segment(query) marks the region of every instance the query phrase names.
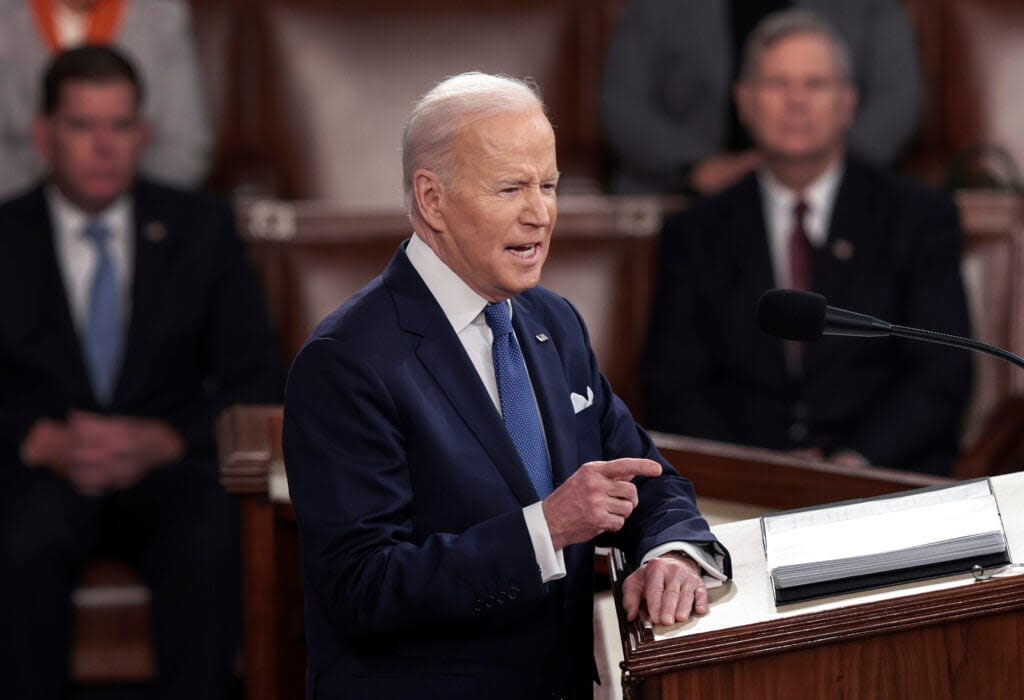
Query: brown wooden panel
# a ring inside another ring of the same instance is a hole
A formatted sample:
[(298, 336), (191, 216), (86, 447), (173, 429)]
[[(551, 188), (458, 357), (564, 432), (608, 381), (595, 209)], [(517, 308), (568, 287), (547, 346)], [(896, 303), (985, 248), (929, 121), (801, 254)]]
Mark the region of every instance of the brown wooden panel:
[(767, 700), (854, 698), (954, 700), (973, 697), (1018, 698), (1024, 690), (1020, 671), (1024, 629), (1020, 612), (1006, 612), (964, 621), (954, 626), (934, 625), (919, 629), (880, 635), (869, 639), (833, 644), (687, 670), (671, 678), (655, 679), (638, 684), (631, 696), (636, 700), (683, 700), (691, 698), (756, 698)]
[(976, 691), (997, 698), (1018, 697), (1024, 685), (1024, 617), (1024, 577), (993, 579), (980, 584), (847, 607), (657, 642), (648, 628), (624, 621), (621, 605), (621, 584), (625, 571), (621, 555), (612, 563), (625, 658), (623, 681), (635, 700), (703, 697), (722, 698), (951, 698), (973, 697)]
[(73, 633), (72, 663), (72, 677), (77, 683), (92, 684), (151, 681), (155, 675), (154, 653), (150, 639), (150, 592), (134, 569), (126, 564), (110, 560), (101, 559), (90, 563), (73, 595), (76, 610)]
[(843, 467), (826, 462), (805, 459), (773, 450), (746, 447), (713, 441), (659, 433), (652, 433), (659, 450), (680, 473), (692, 481), (699, 496), (778, 509), (800, 508), (849, 499), (870, 497), (915, 488), (950, 483), (947, 478), (873, 467)]
[[(542, 283), (570, 299), (577, 306), (588, 325), (594, 350), (609, 381), (628, 406), (639, 406), (635, 363), (645, 331), (651, 293), (654, 246), (663, 211), (680, 206), (679, 200), (561, 196), (558, 219)], [(268, 200), (248, 202), (240, 208), (241, 229), (249, 240), (253, 257), (265, 285), (272, 315), (281, 334), (287, 361), (292, 360), (316, 324), (384, 269), (401, 241), (411, 236), (411, 225), (403, 212), (357, 212), (326, 201), (290, 202)]]

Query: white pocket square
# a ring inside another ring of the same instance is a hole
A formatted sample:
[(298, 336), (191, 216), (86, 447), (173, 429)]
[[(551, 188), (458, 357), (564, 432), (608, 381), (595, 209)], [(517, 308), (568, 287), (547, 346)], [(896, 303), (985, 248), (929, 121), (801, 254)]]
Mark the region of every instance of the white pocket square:
[(576, 415), (593, 404), (594, 396), (592, 388), (588, 386), (587, 389), (587, 396), (585, 397), (580, 394), (573, 392), (570, 393), (570, 397), (574, 412)]

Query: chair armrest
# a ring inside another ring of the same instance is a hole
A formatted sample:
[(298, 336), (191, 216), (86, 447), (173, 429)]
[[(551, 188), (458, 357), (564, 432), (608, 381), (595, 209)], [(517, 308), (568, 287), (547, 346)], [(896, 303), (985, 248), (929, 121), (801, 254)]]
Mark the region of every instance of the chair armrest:
[(1005, 473), (1021, 468), (1024, 458), (1024, 395), (1015, 395), (1003, 400), (984, 421), (979, 437), (967, 448), (963, 451), (953, 468), (953, 477), (960, 479), (973, 478)]
[(227, 491), (234, 494), (267, 494), (269, 490), (269, 479), (273, 464), (281, 459), (281, 437), (284, 408), (280, 405), (235, 405), (224, 410), (218, 418), (216, 428), (220, 481)]

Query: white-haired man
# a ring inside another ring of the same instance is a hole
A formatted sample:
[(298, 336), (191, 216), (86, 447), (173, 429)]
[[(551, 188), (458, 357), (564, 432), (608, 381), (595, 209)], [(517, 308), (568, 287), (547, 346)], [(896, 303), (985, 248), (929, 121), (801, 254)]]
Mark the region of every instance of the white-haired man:
[(540, 100), (527, 83), (473, 72), (447, 79), (420, 99), (403, 134), (405, 185), (413, 233), (381, 276), (320, 324), (292, 366), (286, 401), (284, 443), (289, 482), (303, 549), (310, 698), (490, 698), (591, 697), (595, 670), (592, 639), (593, 540), (602, 534), (633, 557), (638, 568), (624, 584), (628, 612), (668, 623), (708, 612), (706, 580), (722, 580), (728, 575), (728, 557), (695, 507), (692, 487), (664, 461), (601, 376), (579, 315), (565, 299), (537, 287), (557, 215), (555, 137)]

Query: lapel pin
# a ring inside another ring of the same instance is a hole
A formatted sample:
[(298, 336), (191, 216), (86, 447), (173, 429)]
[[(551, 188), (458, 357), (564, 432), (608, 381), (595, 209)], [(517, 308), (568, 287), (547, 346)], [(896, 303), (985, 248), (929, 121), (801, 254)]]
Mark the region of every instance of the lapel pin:
[(546, 334), (542, 333), (538, 333), (535, 337), (538, 342), (542, 343), (546, 342), (550, 339), (549, 338)]
[(164, 240), (167, 236), (168, 232), (166, 226), (161, 222), (156, 221), (146, 224), (143, 230), (143, 235), (145, 239), (153, 243), (158, 243)]
[(852, 243), (845, 239), (838, 239), (831, 245), (832, 254), (836, 259), (844, 261), (851, 259), (854, 253), (854, 247)]

